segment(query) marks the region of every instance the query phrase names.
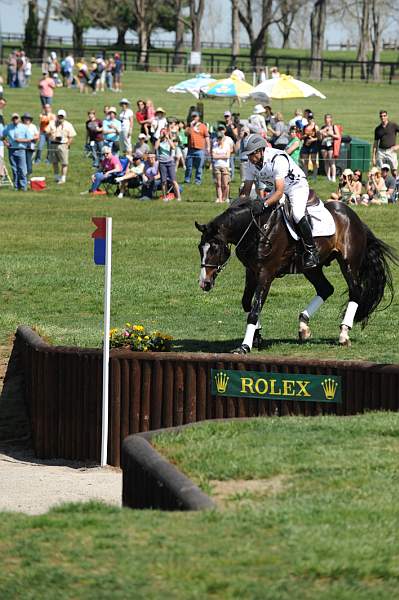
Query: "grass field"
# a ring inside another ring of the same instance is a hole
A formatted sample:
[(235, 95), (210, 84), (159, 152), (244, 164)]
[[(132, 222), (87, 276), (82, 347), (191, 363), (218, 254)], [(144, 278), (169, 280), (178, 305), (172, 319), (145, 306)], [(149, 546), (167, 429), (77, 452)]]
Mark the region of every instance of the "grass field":
[(210, 424), (175, 437), (164, 435), (157, 439), (158, 446), (212, 493), (216, 480), (236, 479), (267, 480), (272, 486), (254, 491), (229, 492), (223, 509), (203, 513), (168, 513), (122, 510), (92, 504), (65, 506), (42, 516), (2, 515), (0, 522), (0, 548), (2, 559), (0, 578), (0, 596), (9, 599), (70, 599), (113, 598), (196, 600), (208, 599), (289, 600), (392, 600), (398, 596), (398, 484), (397, 471), (399, 419), (397, 414), (371, 413), (360, 417), (277, 418), (253, 420), (245, 423)]
[[(237, 259), (233, 259), (210, 295), (200, 292), (197, 283), (199, 269), (198, 234), (193, 225), (194, 221), (206, 222), (218, 213), (210, 172), (206, 173), (204, 186), (184, 186), (182, 205), (138, 202), (134, 199), (94, 198), (78, 194), (88, 188), (91, 171), (90, 162), (83, 156), (84, 123), (88, 109), (93, 106), (101, 114), (103, 104), (116, 104), (121, 97), (110, 92), (94, 96), (81, 96), (74, 90), (56, 89), (55, 108), (65, 108), (79, 135), (71, 150), (71, 164), (67, 184), (61, 187), (53, 183), (49, 165), (41, 164), (35, 170), (35, 175), (47, 175), (48, 189), (42, 193), (16, 193), (7, 188), (0, 189), (2, 244), (1, 268), (3, 309), (0, 316), (0, 335), (3, 340), (12, 334), (18, 324), (23, 323), (35, 326), (55, 343), (99, 346), (101, 342), (103, 269), (94, 266), (92, 258), (91, 217), (104, 214), (114, 216), (112, 323), (116, 327), (127, 321), (142, 322), (171, 333), (176, 339), (175, 348), (187, 350), (230, 350), (240, 338), (244, 329), (244, 317), (240, 305), (243, 282), (243, 270)], [(314, 319), (314, 341), (304, 348), (296, 344), (296, 317), (314, 293), (302, 277), (287, 277), (274, 283), (264, 313), (264, 333), (268, 343), (264, 351), (281, 354), (397, 361), (399, 356), (396, 334), (399, 322), (399, 311), (397, 302), (387, 311), (379, 312), (363, 332), (356, 326), (352, 334), (354, 344), (351, 350), (342, 350), (335, 346), (345, 286), (336, 266), (328, 270), (337, 292)], [(370, 140), (380, 105), (385, 106), (395, 118), (396, 92), (391, 86), (357, 84), (352, 86), (326, 83), (320, 86), (328, 100), (311, 99), (307, 101), (319, 120), (326, 110), (331, 111), (347, 132)], [(165, 94), (166, 87), (176, 79), (172, 75), (126, 73), (124, 94), (133, 100), (139, 97), (152, 97), (156, 105), (163, 104), (169, 113), (184, 117), (193, 101), (189, 96)], [(360, 215), (380, 237), (396, 247), (399, 221), (397, 206), (359, 210)], [(7, 118), (15, 110), (39, 113), (38, 95), (34, 86), (21, 90), (7, 90)], [(205, 100), (205, 118), (211, 122), (220, 118), (229, 101)], [(335, 187), (319, 177), (317, 188), (323, 198)], [(299, 102), (284, 102), (284, 114), (290, 115)], [(240, 107), (241, 116), (249, 116), (252, 104), (248, 102)], [(233, 185), (233, 193), (239, 188), (237, 179)]]

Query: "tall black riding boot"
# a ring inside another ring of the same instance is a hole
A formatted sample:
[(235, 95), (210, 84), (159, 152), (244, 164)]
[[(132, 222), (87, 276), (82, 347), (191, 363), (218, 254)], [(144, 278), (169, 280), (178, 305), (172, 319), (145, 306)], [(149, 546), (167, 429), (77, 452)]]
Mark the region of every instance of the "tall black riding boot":
[(305, 216), (297, 223), (298, 230), (305, 250), (303, 258), (303, 266), (304, 270), (310, 269), (318, 266), (319, 262), (319, 258), (312, 234), (311, 228)]

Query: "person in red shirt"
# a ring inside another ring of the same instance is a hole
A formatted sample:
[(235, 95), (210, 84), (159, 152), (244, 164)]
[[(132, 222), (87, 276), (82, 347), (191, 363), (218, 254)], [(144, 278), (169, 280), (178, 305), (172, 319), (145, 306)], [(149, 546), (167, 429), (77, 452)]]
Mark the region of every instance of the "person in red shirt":
[(144, 101), (139, 99), (137, 102), (137, 110), (135, 114), (136, 120), (137, 122), (140, 126), (140, 133), (146, 133), (144, 129), (144, 124), (147, 118), (147, 113), (146, 106)]
[(205, 161), (205, 153), (210, 154), (210, 142), (208, 128), (201, 122), (199, 112), (193, 111), (191, 114), (191, 121), (186, 129), (186, 133), (188, 138), (188, 151), (186, 160), (185, 183), (191, 183), (191, 179), (193, 167), (195, 168), (195, 184), (200, 185), (202, 182), (202, 174)]
[(122, 167), (118, 155), (113, 155), (109, 146), (104, 146), (102, 150), (103, 158), (101, 162), (101, 170), (95, 173), (92, 178), (92, 185), (89, 192), (96, 195), (101, 195), (107, 192), (98, 189), (103, 181), (112, 182), (122, 171)]

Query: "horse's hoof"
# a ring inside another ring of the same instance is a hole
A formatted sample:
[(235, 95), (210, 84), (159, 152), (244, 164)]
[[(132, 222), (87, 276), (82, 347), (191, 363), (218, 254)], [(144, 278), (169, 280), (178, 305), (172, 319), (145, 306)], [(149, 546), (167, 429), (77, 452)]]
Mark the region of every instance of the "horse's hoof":
[(340, 338), (339, 341), (339, 345), (342, 347), (351, 347), (351, 340), (348, 338)]
[(310, 330), (311, 329), (303, 330), (305, 329), (300, 329), (298, 332), (298, 336), (300, 344), (301, 343), (305, 343), (312, 338), (312, 334)]
[(256, 330), (254, 335), (253, 344), (253, 348), (260, 350), (262, 345), (262, 336), (260, 332), (260, 330)]
[(251, 350), (248, 345), (244, 344), (241, 345), (241, 346), (237, 348), (232, 351), (233, 354), (237, 354), (242, 355), (249, 354)]

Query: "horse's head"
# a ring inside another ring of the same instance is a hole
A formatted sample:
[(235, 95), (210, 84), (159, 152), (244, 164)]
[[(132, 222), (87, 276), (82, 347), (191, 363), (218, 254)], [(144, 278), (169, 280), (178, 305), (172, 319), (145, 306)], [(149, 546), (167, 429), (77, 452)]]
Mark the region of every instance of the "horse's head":
[(202, 290), (207, 292), (211, 290), (214, 285), (216, 277), (228, 260), (230, 256), (230, 250), (227, 244), (222, 238), (218, 229), (210, 225), (201, 225), (195, 222), (195, 226), (202, 234), (201, 240), (198, 246), (201, 260), (201, 267), (199, 279), (199, 284)]

